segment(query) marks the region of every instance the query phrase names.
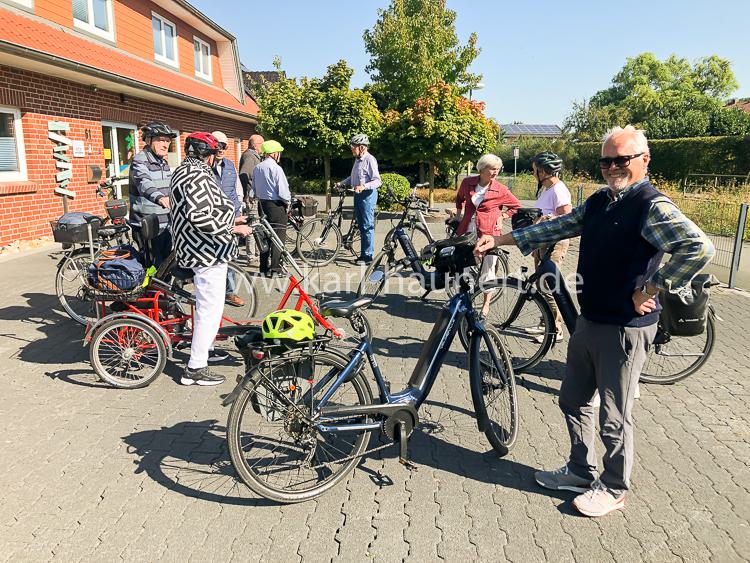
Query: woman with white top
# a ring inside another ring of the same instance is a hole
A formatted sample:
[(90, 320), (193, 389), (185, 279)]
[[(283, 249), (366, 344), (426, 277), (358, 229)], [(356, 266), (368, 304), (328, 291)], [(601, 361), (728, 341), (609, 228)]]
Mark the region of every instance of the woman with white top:
[[(561, 158), (553, 152), (546, 151), (536, 155), (532, 160), (533, 175), (538, 181), (537, 199), (534, 206), (541, 209), (543, 214), (539, 221), (548, 220), (555, 217), (572, 212), (571, 197), (569, 189), (559, 177), (563, 162)], [(550, 305), (555, 318), (556, 326), (556, 342), (563, 341), (562, 327), (563, 323), (561, 315), (551, 294), (543, 291), (543, 294)], [(550, 258), (560, 269), (569, 246), (569, 239), (557, 242)], [(543, 247), (532, 252), (537, 266), (548, 248)], [(540, 340), (543, 336), (543, 327), (533, 327), (526, 331), (537, 335)]]
[[(487, 234), (498, 236), (502, 233), (502, 218), (512, 216), (521, 205), (519, 201), (511, 192), (508, 187), (495, 180), (502, 167), (502, 160), (494, 154), (485, 154), (478, 161), (476, 167), (480, 175), (465, 178), (458, 190), (455, 203), (457, 214), (463, 215), (455, 234), (460, 235), (471, 232), (476, 232), (478, 237)], [(497, 257), (490, 255), (483, 260), (479, 279), (480, 285), (494, 279)], [(490, 303), (491, 294), (487, 291), (481, 313), (486, 316)]]

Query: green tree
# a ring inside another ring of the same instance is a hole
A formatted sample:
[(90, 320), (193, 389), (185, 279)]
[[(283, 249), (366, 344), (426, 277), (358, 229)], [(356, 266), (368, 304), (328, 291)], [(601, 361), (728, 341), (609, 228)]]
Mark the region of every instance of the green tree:
[(430, 205), (433, 203), (432, 192), (434, 185), (435, 166), (439, 162), (446, 164), (464, 163), (477, 158), (496, 145), (499, 129), (496, 123), (484, 116), (484, 103), (468, 100), (459, 94), (457, 88), (444, 82), (440, 82), (427, 89), (426, 95), (416, 100), (415, 104), (402, 112), (388, 110), (385, 115), (385, 124), (379, 145), (379, 153), (399, 163), (410, 164), (425, 162), (429, 163), (430, 183)]
[(294, 159), (317, 157), (323, 159), (327, 199), (327, 206), (330, 207), (330, 162), (332, 157), (347, 155), (349, 140), (354, 133), (363, 133), (373, 136), (377, 135), (382, 125), (382, 117), (371, 95), (361, 90), (350, 90), (350, 81), (354, 71), (342, 60), (330, 66), (322, 79), (287, 79), (263, 85), (259, 99), (261, 109), (258, 116), (261, 131), (268, 137), (276, 138), (284, 144), (286, 155)]
[(723, 135), (738, 128), (738, 120), (718, 115), (725, 110), (722, 100), (738, 87), (729, 62), (715, 55), (699, 59), (692, 66), (688, 60), (672, 55), (662, 62), (651, 53), (643, 53), (633, 58), (628, 58), (623, 68), (612, 78), (612, 86), (593, 95), (590, 100), (574, 104), (572, 112), (563, 125), (577, 138), (583, 140), (598, 140), (608, 127), (632, 123), (645, 129), (651, 138), (672, 138), (707, 135)]
[(379, 17), (373, 28), (364, 32), (365, 47), (371, 58), (367, 70), (373, 81), (372, 90), (381, 107), (401, 111), (413, 105), (428, 87), (440, 81), (456, 85), (460, 93), (466, 93), (479, 82), (481, 76), (469, 72), (468, 68), (480, 52), (476, 46), (477, 36), (472, 32), (466, 45), (461, 45), (455, 30), (456, 12), (446, 9), (445, 0), (391, 0), (389, 7), (379, 11)]

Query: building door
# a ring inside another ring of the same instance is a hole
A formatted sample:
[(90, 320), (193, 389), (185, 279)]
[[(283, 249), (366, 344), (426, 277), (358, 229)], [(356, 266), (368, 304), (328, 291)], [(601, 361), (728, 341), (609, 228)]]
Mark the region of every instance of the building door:
[[(138, 150), (138, 143), (137, 126), (130, 124), (107, 122), (102, 122), (102, 129), (104, 156), (107, 178), (114, 175), (127, 178), (131, 160)], [(127, 182), (122, 182), (118, 187), (122, 193), (118, 193), (117, 197), (127, 197)]]

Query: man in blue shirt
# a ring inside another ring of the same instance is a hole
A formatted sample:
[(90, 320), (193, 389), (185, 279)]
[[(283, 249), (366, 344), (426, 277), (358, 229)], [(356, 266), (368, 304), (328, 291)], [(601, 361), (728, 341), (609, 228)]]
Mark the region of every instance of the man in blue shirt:
[[(266, 218), (284, 245), (286, 241), (287, 212), (291, 199), (291, 195), (287, 179), (283, 170), (278, 163), (284, 149), (281, 144), (274, 140), (264, 141), (261, 147), (261, 154), (265, 156), (264, 160), (255, 166), (252, 173), (252, 183), (262, 216)], [(280, 261), (281, 257), (280, 251), (274, 247), (260, 253), (260, 269), (261, 273), (271, 276), (281, 273)], [(269, 268), (269, 254), (271, 259)]]
[(350, 142), (352, 153), (356, 158), (350, 175), (335, 186), (349, 185), (353, 186), (355, 192), (354, 199), (354, 205), (355, 215), (361, 236), (361, 254), (356, 264), (368, 264), (372, 262), (374, 251), (375, 212), (378, 196), (377, 188), (381, 186), (382, 182), (379, 173), (377, 159), (368, 151), (369, 139), (365, 134), (358, 134), (353, 136)]

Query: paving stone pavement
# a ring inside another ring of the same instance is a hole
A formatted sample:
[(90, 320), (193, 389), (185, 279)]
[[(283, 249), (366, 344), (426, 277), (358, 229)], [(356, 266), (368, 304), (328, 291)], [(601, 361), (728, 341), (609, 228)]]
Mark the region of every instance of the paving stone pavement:
[[(0, 371), (3, 387), (0, 402), (0, 561), (367, 561), (500, 560), (525, 561), (738, 561), (750, 559), (750, 357), (746, 327), (750, 326), (750, 298), (747, 293), (718, 289), (712, 298), (722, 319), (713, 356), (700, 373), (674, 386), (644, 386), (635, 410), (637, 459), (626, 510), (595, 520), (579, 517), (571, 507), (572, 494), (542, 491), (532, 480), (535, 468), (557, 468), (565, 458), (569, 441), (556, 401), (564, 366), (565, 344), (556, 346), (548, 357), (519, 383), (521, 427), (517, 445), (507, 457), (498, 459), (472, 417), (466, 357), (457, 341), (421, 415), (423, 423), (410, 440), (410, 454), (418, 469), (410, 472), (397, 462), (395, 449), (366, 458), (349, 479), (316, 501), (284, 507), (259, 499), (235, 479), (223, 436), (228, 412), (220, 403), (232, 383), (213, 388), (182, 387), (176, 382), (186, 357), (183, 352), (149, 388), (131, 391), (112, 390), (99, 382), (91, 370), (80, 327), (65, 317), (54, 296), (55, 255), (43, 251), (0, 263)], [(407, 380), (444, 297), (438, 294), (422, 303), (417, 296), (391, 294), (370, 310), (379, 362), (395, 388)], [(231, 380), (241, 367), (238, 359), (218, 369)], [(325, 271), (348, 271), (358, 280), (360, 270), (344, 262)], [(514, 250), (514, 266), (523, 262)]]

